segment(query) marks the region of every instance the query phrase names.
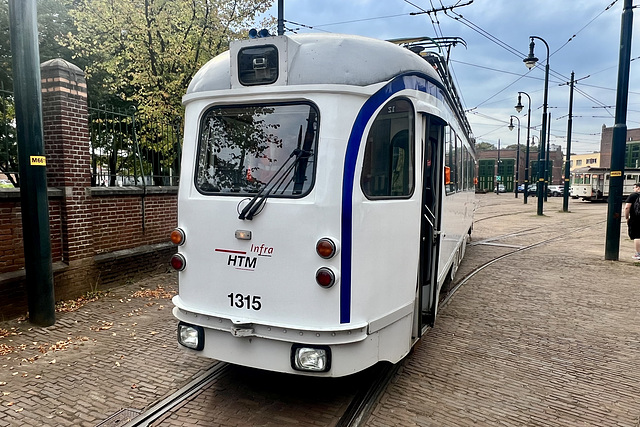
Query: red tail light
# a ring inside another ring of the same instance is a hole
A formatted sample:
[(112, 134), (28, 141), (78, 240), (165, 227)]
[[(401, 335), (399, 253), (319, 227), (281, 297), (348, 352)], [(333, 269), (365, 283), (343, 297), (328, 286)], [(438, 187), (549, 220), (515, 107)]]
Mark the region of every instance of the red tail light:
[(186, 266), (186, 261), (183, 255), (182, 255), (178, 253), (173, 255), (170, 260), (171, 267), (175, 269), (175, 270), (180, 271), (184, 270)]
[(332, 270), (326, 267), (322, 267), (316, 271), (316, 280), (318, 284), (322, 287), (326, 288), (330, 288), (335, 282), (335, 275)]

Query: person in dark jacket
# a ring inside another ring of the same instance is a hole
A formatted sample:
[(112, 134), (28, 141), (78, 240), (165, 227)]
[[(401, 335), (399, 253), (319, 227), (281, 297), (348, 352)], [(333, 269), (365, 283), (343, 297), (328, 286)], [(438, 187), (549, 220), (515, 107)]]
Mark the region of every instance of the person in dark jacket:
[(640, 260), (640, 216), (635, 208), (634, 204), (640, 203), (640, 201), (637, 201), (640, 196), (640, 183), (636, 183), (634, 186), (634, 192), (629, 195), (625, 202), (624, 211), (624, 216), (627, 221), (629, 238), (634, 241), (635, 249), (635, 253), (632, 257), (633, 259)]

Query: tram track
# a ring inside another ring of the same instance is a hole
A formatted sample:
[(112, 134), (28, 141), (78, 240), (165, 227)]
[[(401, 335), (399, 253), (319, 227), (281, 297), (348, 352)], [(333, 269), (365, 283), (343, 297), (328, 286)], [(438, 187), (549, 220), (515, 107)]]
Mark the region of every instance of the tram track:
[[(382, 396), (390, 383), (402, 367), (404, 362), (402, 361), (396, 364), (380, 363), (373, 367), (368, 375), (364, 378), (343, 414), (333, 426), (337, 427), (358, 427), (364, 424)], [(135, 427), (162, 426), (157, 422), (213, 382), (222, 378), (233, 365), (223, 362), (216, 362), (205, 372), (194, 378), (184, 386), (169, 396), (155, 404), (137, 417), (123, 426), (127, 427)], [(593, 227), (606, 222), (601, 221), (595, 224), (576, 227), (565, 231), (561, 234), (533, 243), (523, 246), (500, 244), (493, 243), (503, 239), (529, 234), (538, 230), (544, 230), (543, 226), (526, 228), (499, 236), (491, 237), (469, 244), (473, 246), (482, 245), (500, 246), (510, 250), (483, 263), (472, 270), (450, 287), (440, 302), (440, 309), (444, 311), (458, 290), (477, 274), (495, 263), (516, 254), (566, 238), (570, 235)]]

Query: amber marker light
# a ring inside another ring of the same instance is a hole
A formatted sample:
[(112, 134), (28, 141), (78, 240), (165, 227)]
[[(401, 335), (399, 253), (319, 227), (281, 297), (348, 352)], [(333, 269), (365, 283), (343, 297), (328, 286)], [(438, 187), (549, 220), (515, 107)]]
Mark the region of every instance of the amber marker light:
[(172, 231), (170, 235), (170, 239), (172, 243), (179, 246), (180, 245), (184, 244), (185, 240), (185, 236), (184, 231), (179, 228), (177, 228)]
[(329, 238), (321, 238), (316, 245), (316, 251), (319, 256), (325, 259), (330, 259), (336, 254), (337, 248), (334, 242)]

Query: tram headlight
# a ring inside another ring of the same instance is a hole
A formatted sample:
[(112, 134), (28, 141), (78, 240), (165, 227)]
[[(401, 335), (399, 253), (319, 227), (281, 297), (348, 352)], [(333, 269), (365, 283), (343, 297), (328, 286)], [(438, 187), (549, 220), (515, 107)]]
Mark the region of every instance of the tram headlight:
[(186, 347), (194, 350), (201, 351), (204, 347), (204, 330), (202, 327), (188, 324), (187, 323), (179, 322), (178, 327), (178, 342), (182, 345)]
[(315, 372), (328, 372), (331, 366), (331, 349), (327, 346), (322, 346), (314, 347), (298, 344), (293, 346), (292, 347), (291, 361), (293, 370)]

